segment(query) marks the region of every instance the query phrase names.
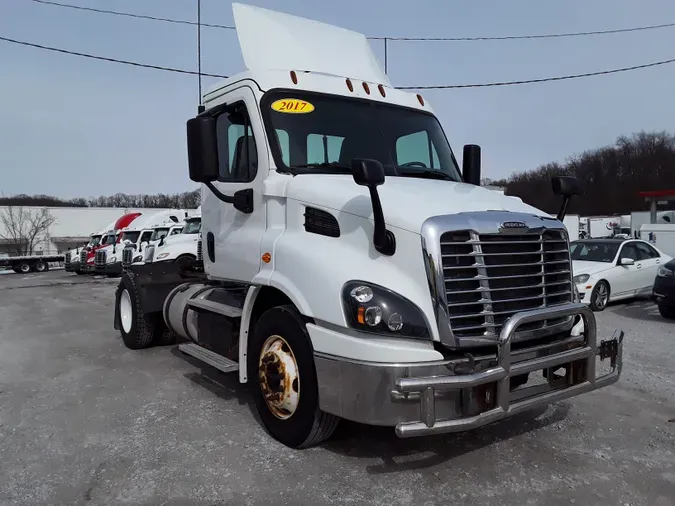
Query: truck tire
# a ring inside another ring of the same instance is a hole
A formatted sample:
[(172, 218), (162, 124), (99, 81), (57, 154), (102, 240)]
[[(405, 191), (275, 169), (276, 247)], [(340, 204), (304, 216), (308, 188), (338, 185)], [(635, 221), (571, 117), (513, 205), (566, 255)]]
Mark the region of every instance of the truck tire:
[(663, 318), (668, 319), (675, 319), (675, 307), (673, 306), (669, 306), (659, 305), (658, 308), (660, 313)]
[(37, 272), (44, 272), (48, 271), (48, 263), (41, 260), (40, 260), (34, 264), (34, 270)]
[(121, 278), (116, 297), (115, 310), (119, 319), (121, 336), (126, 347), (134, 350), (147, 348), (152, 346), (156, 335), (158, 315), (152, 313), (147, 315), (143, 313), (135, 282), (133, 275), (126, 274)]
[(255, 326), (249, 346), (248, 369), (258, 412), (265, 427), (274, 438), (283, 444), (292, 448), (304, 448), (318, 444), (330, 437), (338, 426), (339, 417), (320, 411), (318, 399), (318, 385), (311, 342), (302, 317), (292, 305), (285, 305), (268, 309), (260, 318)]
[(26, 262), (20, 262), (17, 267), (18, 273), (25, 274), (29, 273), (32, 271), (32, 267), (30, 263)]

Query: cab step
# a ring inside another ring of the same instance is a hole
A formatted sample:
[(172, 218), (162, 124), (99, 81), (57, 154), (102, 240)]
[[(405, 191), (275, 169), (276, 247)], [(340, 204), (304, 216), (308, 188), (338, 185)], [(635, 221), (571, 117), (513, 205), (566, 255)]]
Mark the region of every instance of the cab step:
[(185, 343), (178, 346), (179, 351), (187, 354), (207, 364), (208, 364), (225, 373), (234, 372), (239, 371), (239, 365), (238, 363), (194, 343)]
[(242, 309), (228, 305), (222, 303), (204, 299), (192, 299), (187, 302), (188, 307), (197, 311), (205, 311), (219, 314), (226, 317), (233, 318), (241, 317), (242, 313)]

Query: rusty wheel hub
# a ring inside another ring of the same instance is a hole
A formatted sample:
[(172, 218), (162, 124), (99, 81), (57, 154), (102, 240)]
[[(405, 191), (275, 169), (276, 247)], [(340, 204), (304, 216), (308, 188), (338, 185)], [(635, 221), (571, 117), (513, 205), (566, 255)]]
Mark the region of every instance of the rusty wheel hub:
[(281, 419), (290, 418), (298, 407), (300, 384), (297, 364), (293, 353), (289, 345), (281, 336), (273, 335), (265, 341), (260, 354), (258, 367), (259, 381), (262, 393), (269, 410), (277, 417)]

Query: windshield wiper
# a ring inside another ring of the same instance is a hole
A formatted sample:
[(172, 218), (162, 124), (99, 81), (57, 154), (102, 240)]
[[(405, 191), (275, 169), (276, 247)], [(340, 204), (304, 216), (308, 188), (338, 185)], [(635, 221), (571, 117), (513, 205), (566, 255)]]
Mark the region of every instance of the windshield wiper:
[(347, 164), (336, 162), (327, 162), (323, 163), (317, 163), (301, 164), (289, 166), (290, 169), (339, 169), (333, 172), (344, 173), (352, 173), (351, 166)]
[(457, 182), (453, 177), (439, 170), (427, 169), (420, 169), (408, 170), (397, 168), (397, 174), (400, 176), (405, 176), (425, 178), (439, 179), (453, 181)]

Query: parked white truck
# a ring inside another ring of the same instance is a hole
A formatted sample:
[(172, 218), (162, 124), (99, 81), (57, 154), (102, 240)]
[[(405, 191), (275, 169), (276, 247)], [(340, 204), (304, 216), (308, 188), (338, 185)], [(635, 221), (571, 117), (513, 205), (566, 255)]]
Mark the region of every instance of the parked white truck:
[[(158, 262), (180, 262), (184, 260), (197, 260), (199, 253), (200, 243), (201, 217), (200, 208), (196, 213), (185, 220), (181, 233), (168, 236), (158, 243), (153, 245), (151, 261)], [(139, 262), (145, 261), (145, 258), (137, 258)]]
[(118, 231), (121, 235), (117, 242), (100, 249), (96, 253), (94, 262), (96, 274), (104, 274), (109, 277), (122, 275), (122, 256), (125, 249), (134, 250), (129, 253), (133, 257), (143, 255), (143, 249), (148, 245), (155, 234), (156, 229), (165, 229), (170, 230), (171, 226), (178, 225), (185, 215), (185, 210), (169, 209), (145, 214), (137, 218)]
[[(234, 16), (247, 71), (225, 81), (206, 93), (198, 115), (186, 123), (190, 179), (202, 183), (202, 221), (203, 265), (188, 266), (169, 262), (148, 262), (128, 267), (116, 291), (114, 324), (129, 349), (147, 348), (169, 332), (185, 341), (179, 349), (225, 372), (238, 372), (240, 383), (251, 383), (262, 422), (273, 437), (292, 448), (308, 446), (330, 437), (341, 418), (393, 428), (400, 437), (463, 431), (614, 383), (620, 376), (623, 332), (601, 342), (597, 335), (594, 314), (575, 297), (567, 233), (561, 220), (569, 197), (581, 193), (575, 178), (553, 178), (554, 191), (565, 202), (557, 219), (516, 199), (480, 187), (480, 147), (464, 146), (462, 171), (429, 104), (422, 96), (395, 89), (378, 64), (363, 35), (321, 23), (234, 3)], [(596, 357), (609, 360), (612, 371), (596, 377)], [(527, 379), (536, 374), (548, 380), (532, 386)]]

